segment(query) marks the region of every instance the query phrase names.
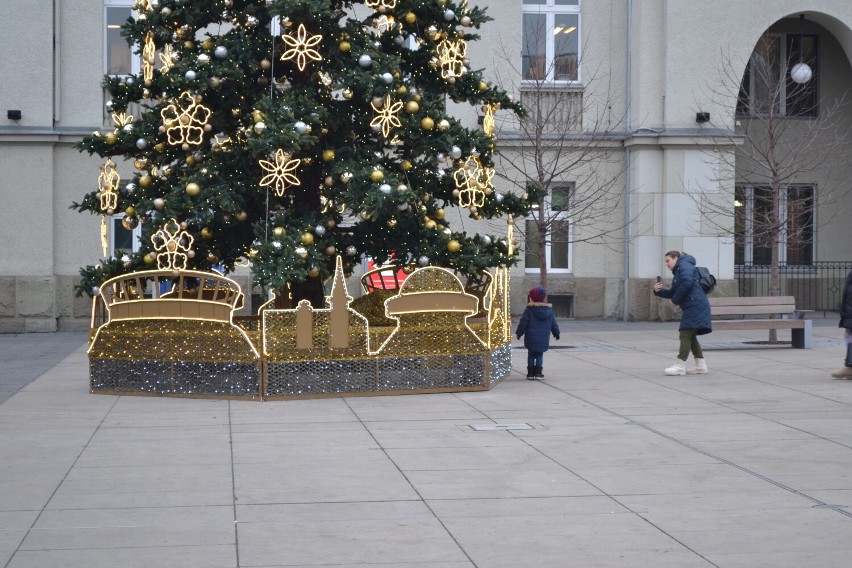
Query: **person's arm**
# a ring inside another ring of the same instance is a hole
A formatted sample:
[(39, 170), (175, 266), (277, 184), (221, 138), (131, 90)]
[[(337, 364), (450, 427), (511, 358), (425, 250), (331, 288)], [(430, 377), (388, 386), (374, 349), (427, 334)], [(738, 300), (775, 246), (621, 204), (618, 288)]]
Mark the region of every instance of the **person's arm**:
[(691, 264), (683, 263), (677, 269), (677, 273), (674, 279), (670, 297), (671, 301), (674, 305), (680, 305), (682, 301), (696, 282), (694, 273), (695, 269)]
[(672, 288), (667, 289), (663, 287), (660, 291), (655, 291), (654, 294), (658, 297), (668, 299), (672, 298), (673, 294), (677, 289), (677, 282), (673, 280), (672, 284)]
[(529, 314), (527, 309), (525, 309), (516, 331), (516, 335), (520, 340), (520, 337), (524, 335), (526, 328), (528, 324)]
[(556, 340), (560, 340), (560, 330), (557, 322), (555, 316), (552, 316), (551, 321), (552, 322), (551, 327), (551, 332)]

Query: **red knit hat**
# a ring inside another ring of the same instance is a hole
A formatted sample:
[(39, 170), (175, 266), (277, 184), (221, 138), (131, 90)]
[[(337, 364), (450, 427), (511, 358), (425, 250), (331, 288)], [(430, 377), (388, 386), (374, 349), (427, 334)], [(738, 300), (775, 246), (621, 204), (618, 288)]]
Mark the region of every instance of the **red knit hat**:
[(529, 299), (533, 302), (539, 303), (544, 301), (547, 293), (545, 288), (541, 287), (535, 287), (530, 290), (529, 295)]

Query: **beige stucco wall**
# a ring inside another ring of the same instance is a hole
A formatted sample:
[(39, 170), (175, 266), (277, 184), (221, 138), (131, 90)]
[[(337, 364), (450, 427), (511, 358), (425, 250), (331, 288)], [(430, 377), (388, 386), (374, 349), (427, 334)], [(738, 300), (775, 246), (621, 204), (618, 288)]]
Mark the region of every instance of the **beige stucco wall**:
[[(698, 134), (682, 134), (696, 128), (695, 112), (710, 111), (714, 126), (733, 127), (732, 103), (711, 96), (722, 53), (743, 66), (758, 37), (782, 18), (806, 12), (810, 27), (821, 26), (821, 91), (828, 96), (850, 89), (852, 44), (852, 4), (843, 0), (768, 0), (759, 2), (678, 0), (632, 0), (630, 125), (620, 123), (627, 113), (627, 0), (584, 0), (582, 10), (582, 75), (585, 99), (605, 111), (609, 128), (631, 131), (629, 180), (631, 229), (627, 246), (619, 229), (607, 245), (574, 243), (571, 275), (551, 275), (550, 289), (575, 294), (575, 315), (589, 317), (620, 317), (624, 299), (624, 248), (628, 251), (627, 299), (631, 317), (658, 317), (646, 292), (653, 277), (663, 271), (662, 253), (673, 247), (694, 253), (722, 279), (733, 278), (733, 245), (696, 216), (700, 199), (730, 200), (734, 182), (723, 183)], [(0, 59), (0, 197), (5, 205), (0, 214), (0, 330), (23, 331), (78, 325), (87, 324), (87, 300), (75, 299), (70, 292), (80, 266), (97, 262), (100, 252), (97, 218), (67, 209), (95, 183), (100, 160), (76, 152), (71, 146), (81, 135), (102, 127), (103, 0), (3, 0), (0, 22), (0, 49), (15, 56)], [(490, 79), (518, 96), (518, 81), (511, 68), (520, 68), (521, 0), (483, 1), (494, 20), (481, 29), (482, 41), (470, 44), (471, 67), (484, 68)], [(852, 196), (818, 210), (818, 259), (845, 260), (849, 257), (847, 224)], [(852, 180), (852, 167), (847, 159), (831, 170), (820, 171), (800, 182), (815, 183), (822, 193)], [(514, 310), (519, 311), (529, 285), (536, 279), (519, 265), (512, 272)], [(506, 225), (482, 226), (461, 215), (456, 226), (469, 232), (502, 233)], [(503, 121), (500, 140), (511, 160), (511, 122)], [(53, 50), (50, 28), (55, 6), (59, 17), (57, 51)], [(628, 155), (621, 147), (609, 168), (625, 170)], [(450, 106), (473, 125), (477, 109)], [(24, 117), (18, 124), (5, 119), (5, 109), (20, 109)], [(616, 230), (624, 221), (623, 207), (609, 221)], [(843, 121), (851, 131), (852, 111), (846, 109)], [(838, 156), (848, 156), (849, 145), (837, 147)], [(53, 74), (55, 56), (59, 73)]]

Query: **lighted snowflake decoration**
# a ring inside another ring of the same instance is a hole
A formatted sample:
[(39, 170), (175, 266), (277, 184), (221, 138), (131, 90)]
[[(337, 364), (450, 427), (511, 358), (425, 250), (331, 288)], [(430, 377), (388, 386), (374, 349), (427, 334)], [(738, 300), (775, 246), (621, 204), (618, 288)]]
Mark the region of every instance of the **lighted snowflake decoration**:
[(387, 138), (392, 128), (401, 126), (402, 124), (397, 115), (403, 107), (403, 103), (399, 101), (394, 102), (389, 94), (386, 96), (381, 107), (377, 107), (374, 103), (370, 103), (377, 115), (370, 123), (370, 127), (380, 127), (384, 137)]
[(203, 140), (204, 128), (211, 115), (211, 111), (206, 107), (196, 102), (195, 97), (185, 90), (180, 96), (176, 102), (161, 110), (161, 114), (167, 135), (169, 144), (174, 145), (188, 144), (199, 145)]
[(371, 8), (380, 12), (384, 11), (393, 10), (396, 6), (398, 0), (366, 0), (366, 5)]
[(152, 235), (151, 240), (157, 253), (157, 264), (159, 270), (185, 270), (187, 266), (194, 239), (188, 232), (184, 231), (176, 220), (172, 218), (160, 229)]
[(273, 190), (277, 196), (282, 197), (287, 188), (294, 186), (299, 186), (301, 183), (294, 173), (301, 162), (301, 159), (291, 159), (291, 156), (281, 149), (277, 149), (274, 156), (274, 161), (259, 160), (259, 164), (264, 171), (269, 172), (261, 180), (259, 186), (272, 186)]
[(121, 179), (116, 169), (116, 165), (112, 160), (108, 158), (105, 164), (101, 165), (101, 172), (97, 180), (98, 190), (98, 195), (101, 210), (110, 213), (116, 209), (118, 204), (118, 190)]
[(314, 48), (322, 42), (322, 36), (318, 34), (309, 36), (304, 24), (300, 24), (295, 35), (291, 34), (286, 34), (281, 36), (287, 48), (281, 56), (281, 61), (295, 60), (300, 71), (304, 70), (307, 64), (308, 59), (316, 61), (322, 60), (322, 56)]
[(459, 205), (462, 207), (483, 207), (487, 189), (491, 187), (495, 173), (493, 168), (484, 167), (478, 158), (469, 156), (457, 170), (453, 174), (456, 186), (459, 191)]
[(466, 50), (467, 46), (465, 40), (461, 39), (455, 40), (444, 39), (437, 46), (436, 51), (441, 71), (442, 78), (446, 79), (459, 77), (463, 74), (464, 62), (466, 55)]

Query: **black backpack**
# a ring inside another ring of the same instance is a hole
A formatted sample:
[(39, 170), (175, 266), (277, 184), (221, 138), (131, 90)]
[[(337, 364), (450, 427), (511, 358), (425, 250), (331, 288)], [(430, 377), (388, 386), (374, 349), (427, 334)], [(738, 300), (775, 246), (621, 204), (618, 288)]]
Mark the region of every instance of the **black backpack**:
[(705, 293), (710, 294), (715, 287), (716, 283), (716, 278), (709, 271), (707, 267), (696, 267), (698, 277), (698, 281)]

